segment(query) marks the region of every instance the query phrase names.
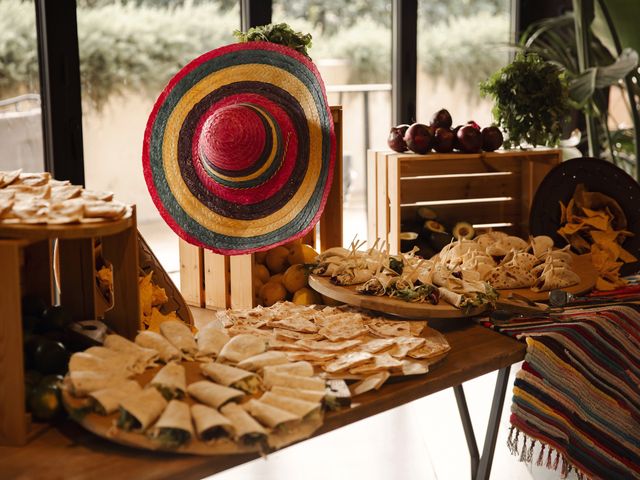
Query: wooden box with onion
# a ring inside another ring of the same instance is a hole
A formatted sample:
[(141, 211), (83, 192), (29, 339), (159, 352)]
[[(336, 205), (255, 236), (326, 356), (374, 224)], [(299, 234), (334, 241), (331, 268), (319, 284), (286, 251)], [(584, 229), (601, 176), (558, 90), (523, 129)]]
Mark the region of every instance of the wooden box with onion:
[[(475, 230), (499, 230), (525, 238), (529, 235), (529, 209), (538, 186), (547, 173), (561, 162), (561, 151), (556, 149), (506, 150), (473, 154), (453, 153), (431, 153), (423, 155), (370, 150), (367, 159), (367, 186), (368, 238), (371, 245), (376, 239), (387, 241), (392, 254), (401, 251), (401, 238), (412, 239), (416, 235), (400, 235), (405, 232), (412, 232), (421, 235), (430, 216), (435, 212), (436, 229), (443, 225), (446, 234), (441, 243), (446, 244), (451, 239), (455, 225), (461, 222), (471, 225)], [(421, 217), (421, 207), (426, 207), (427, 214)], [(435, 251), (442, 245), (433, 245)]]
[[(305, 261), (309, 262), (314, 251), (319, 252), (342, 244), (342, 106), (331, 107), (336, 139), (336, 159), (332, 184), (325, 208), (316, 227), (299, 242), (277, 248), (278, 252), (268, 251), (264, 253), (227, 256), (215, 253), (180, 240), (180, 289), (186, 302), (194, 306), (213, 309), (226, 308), (251, 308), (260, 304), (271, 304), (270, 300), (266, 302), (259, 295), (263, 282), (259, 280), (261, 271), (272, 277), (284, 272), (278, 267), (272, 268), (265, 272), (265, 255), (275, 254), (286, 255), (285, 248), (292, 254), (289, 258), (299, 258), (289, 261), (284, 258), (284, 268), (301, 263), (300, 255), (290, 250), (301, 245), (308, 253)], [(289, 291), (285, 294), (291, 299), (294, 292)], [(276, 292), (273, 298), (281, 298)], [(303, 287), (305, 294), (310, 289)]]

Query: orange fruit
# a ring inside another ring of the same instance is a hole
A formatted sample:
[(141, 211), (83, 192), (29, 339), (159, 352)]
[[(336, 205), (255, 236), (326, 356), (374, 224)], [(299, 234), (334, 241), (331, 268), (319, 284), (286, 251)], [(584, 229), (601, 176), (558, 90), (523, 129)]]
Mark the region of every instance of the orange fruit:
[(269, 281), (261, 287), (260, 292), (260, 297), (262, 305), (266, 306), (270, 306), (278, 302), (286, 299), (287, 295), (287, 291), (281, 283)]
[(270, 274), (269, 270), (265, 265), (261, 264), (256, 264), (255, 266), (254, 264), (253, 276), (257, 278), (263, 283), (269, 282)]
[(262, 251), (258, 252), (255, 252), (254, 255), (254, 259), (257, 264), (263, 264), (265, 263), (265, 259), (268, 252), (266, 251)]
[(289, 253), (288, 249), (282, 246), (278, 246), (268, 251), (265, 260), (265, 262), (271, 274), (275, 274), (280, 273), (285, 271), (288, 265), (287, 257)]
[(308, 270), (301, 264), (297, 264), (289, 267), (284, 274), (282, 282), (285, 287), (289, 292), (294, 293), (304, 287), (308, 286)]
[(322, 300), (319, 294), (315, 291), (308, 287), (303, 287), (294, 293), (292, 302), (299, 305), (304, 305), (321, 304)]
[(318, 253), (314, 248), (307, 244), (302, 244), (301, 247), (302, 252), (304, 260), (304, 261), (300, 263), (314, 263), (318, 254)]

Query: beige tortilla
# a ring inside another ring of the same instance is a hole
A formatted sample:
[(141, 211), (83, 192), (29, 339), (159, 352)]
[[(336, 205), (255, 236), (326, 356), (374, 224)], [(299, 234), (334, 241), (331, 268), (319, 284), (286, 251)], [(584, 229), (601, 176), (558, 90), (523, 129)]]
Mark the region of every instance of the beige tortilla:
[(174, 396), (183, 396), (187, 389), (186, 382), (186, 372), (184, 367), (177, 363), (172, 362), (167, 364), (158, 371), (149, 384), (149, 385), (163, 387), (170, 389), (174, 394)]
[(188, 432), (191, 439), (194, 435), (190, 409), (187, 403), (179, 400), (173, 399), (168, 404), (160, 417), (151, 430), (152, 439), (155, 434), (159, 433), (160, 429), (167, 428), (182, 430)]
[(250, 334), (240, 334), (235, 336), (223, 346), (218, 357), (219, 361), (226, 361), (230, 363), (236, 364), (250, 357), (257, 355), (266, 351), (266, 344), (263, 338)]
[(246, 435), (257, 434), (266, 437), (267, 431), (242, 408), (242, 407), (235, 403), (229, 403), (221, 408), (221, 413), (230, 420), (234, 427), (235, 433), (234, 439), (237, 440), (242, 441)]
[(321, 405), (319, 402), (312, 402), (290, 397), (278, 395), (272, 392), (266, 392), (260, 397), (260, 401), (295, 414), (300, 418), (304, 418), (313, 413), (320, 411)]
[(276, 428), (286, 423), (295, 421), (300, 419), (301, 417), (290, 412), (264, 402), (254, 399), (252, 399), (242, 405), (242, 407), (263, 425), (269, 428)]
[(226, 386), (230, 386), (249, 377), (258, 377), (255, 373), (243, 369), (220, 363), (209, 362), (201, 364), (201, 370), (203, 374), (217, 383)]
[(184, 354), (193, 358), (197, 354), (198, 350), (197, 344), (189, 327), (183, 322), (179, 320), (168, 320), (160, 323), (160, 333), (173, 345)]
[(312, 364), (306, 361), (299, 361), (291, 363), (286, 363), (278, 365), (268, 366), (264, 368), (264, 371), (275, 371), (281, 373), (306, 377), (310, 377), (314, 375), (314, 368)]
[(141, 373), (148, 367), (152, 365), (158, 358), (158, 353), (155, 349), (145, 348), (138, 345), (117, 334), (106, 335), (104, 342), (104, 347), (108, 348), (115, 351), (122, 352), (132, 355), (137, 359), (133, 367), (136, 373)]
[(230, 437), (234, 437), (235, 431), (232, 422), (214, 408), (200, 404), (193, 404), (191, 407), (191, 412), (198, 435), (201, 439), (207, 431), (213, 428), (220, 428), (227, 432)]
[(136, 380), (123, 380), (123, 381), (115, 383), (110, 387), (89, 393), (89, 397), (93, 398), (103, 409), (107, 415), (108, 415), (116, 411), (120, 403), (131, 395), (141, 392), (142, 388)]
[(84, 371), (91, 371), (104, 373), (122, 377), (134, 374), (129, 370), (130, 360), (126, 357), (115, 356), (114, 358), (106, 359), (84, 352), (75, 352), (70, 358), (68, 368), (69, 372)]
[(230, 339), (226, 332), (219, 327), (219, 322), (212, 321), (199, 331), (197, 337), (197, 341), (198, 351), (197, 356), (200, 357), (206, 356), (217, 357), (223, 347)]
[(187, 390), (188, 394), (203, 403), (214, 408), (219, 408), (228, 402), (241, 399), (245, 394), (243, 391), (221, 385), (205, 380), (188, 385)]
[(307, 377), (287, 374), (274, 371), (267, 371), (269, 372), (264, 372), (263, 381), (266, 387), (270, 388), (277, 385), (292, 388), (297, 388), (309, 390), (323, 391), (324, 393), (326, 387), (326, 383), (323, 379), (316, 377)]
[(68, 379), (72, 393), (76, 396), (85, 396), (94, 391), (104, 389), (110, 387), (124, 378), (123, 376), (116, 376), (110, 373), (90, 371), (74, 371), (68, 373)]
[(280, 351), (270, 350), (265, 352), (248, 358), (238, 363), (236, 367), (251, 371), (256, 371), (264, 367), (284, 364), (288, 362), (286, 353)]
[(175, 360), (180, 360), (182, 356), (181, 352), (163, 336), (156, 332), (147, 330), (146, 331), (142, 331), (135, 337), (135, 343), (142, 347), (153, 349), (157, 351), (161, 360), (166, 363)]
[(136, 394), (132, 395), (120, 402), (120, 407), (126, 411), (139, 421), (141, 425), (140, 431), (144, 431), (159, 417), (166, 407), (167, 403), (163, 396), (154, 388), (147, 388)]
[(309, 390), (292, 388), (279, 386), (275, 385), (271, 390), (272, 393), (281, 396), (289, 397), (316, 403), (322, 402), (325, 396), (325, 392), (317, 390)]
[(540, 277), (532, 288), (532, 290), (538, 292), (569, 287), (580, 283), (580, 277), (574, 272), (568, 268), (561, 268), (551, 267), (542, 272)]

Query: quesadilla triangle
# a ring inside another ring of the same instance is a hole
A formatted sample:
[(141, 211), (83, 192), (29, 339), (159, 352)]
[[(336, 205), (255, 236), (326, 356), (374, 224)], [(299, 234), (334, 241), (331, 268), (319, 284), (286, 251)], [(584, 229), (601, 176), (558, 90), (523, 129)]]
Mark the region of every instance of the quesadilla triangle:
[(266, 343), (262, 338), (249, 334), (239, 334), (230, 339), (222, 348), (218, 357), (218, 361), (226, 361), (230, 363), (236, 364), (250, 357), (257, 355), (266, 351)]
[(111, 373), (88, 371), (71, 371), (65, 379), (65, 382), (74, 396), (81, 397), (98, 390), (108, 388), (121, 381), (126, 377), (122, 376), (118, 376)]
[(321, 404), (318, 402), (312, 402), (285, 396), (281, 396), (271, 392), (267, 392), (260, 397), (260, 401), (270, 405), (290, 412), (305, 420), (310, 418), (320, 413), (321, 409)]
[(207, 380), (203, 380), (188, 385), (187, 390), (188, 394), (200, 402), (214, 408), (219, 408), (229, 402), (241, 399), (245, 394), (243, 391), (216, 384)]
[(267, 431), (239, 405), (234, 403), (229, 403), (221, 408), (221, 412), (232, 424), (235, 431), (234, 440), (238, 441), (246, 445), (254, 445), (266, 441), (267, 435)]
[(198, 348), (193, 335), (189, 327), (183, 322), (179, 320), (168, 320), (161, 323), (159, 328), (162, 335), (173, 345), (184, 354), (192, 358), (197, 354)]
[(301, 417), (290, 412), (255, 399), (252, 399), (241, 406), (263, 425), (271, 429), (276, 429), (282, 431), (286, 430), (287, 426), (301, 419)]
[(325, 391), (326, 384), (325, 380), (318, 377), (307, 377), (296, 375), (292, 375), (275, 371), (265, 371), (263, 375), (263, 382), (266, 387), (270, 388), (277, 385), (291, 388), (311, 390), (321, 391)]
[(235, 430), (231, 421), (224, 416), (217, 410), (208, 406), (197, 404), (191, 405), (191, 412), (195, 425), (197, 434), (202, 441), (206, 443), (212, 442), (219, 439), (235, 436)]
[(312, 390), (298, 389), (280, 386), (276, 385), (271, 389), (271, 393), (281, 396), (289, 397), (307, 401), (315, 403), (320, 403), (325, 399), (326, 391)]
[(141, 347), (153, 349), (157, 351), (160, 359), (165, 363), (175, 360), (180, 360), (182, 356), (181, 352), (163, 336), (156, 332), (145, 330), (147, 331), (142, 331), (135, 337), (135, 343)]
[(230, 338), (224, 330), (220, 328), (218, 322), (212, 321), (199, 331), (197, 335), (198, 357), (212, 357), (216, 358), (219, 354), (222, 348), (230, 339)]
[(285, 364), (289, 362), (286, 353), (279, 351), (271, 350), (245, 359), (238, 363), (236, 367), (251, 371), (257, 371), (264, 367)]
[(140, 392), (130, 396), (120, 402), (119, 408), (120, 414), (117, 423), (118, 428), (127, 431), (135, 431), (144, 432), (162, 413), (167, 406), (167, 402), (161, 394), (154, 388), (146, 388)]
[(208, 362), (201, 365), (201, 370), (204, 375), (222, 385), (232, 388), (241, 390), (249, 394), (256, 393), (261, 387), (260, 379), (255, 373), (235, 367), (219, 363)]
[(314, 368), (312, 364), (306, 361), (299, 361), (291, 363), (286, 363), (279, 365), (268, 366), (264, 368), (264, 372), (268, 370), (292, 375), (296, 375), (300, 376), (309, 377), (313, 376), (314, 372)]
[(165, 448), (177, 448), (189, 442), (194, 435), (191, 416), (191, 412), (188, 404), (182, 401), (174, 399), (170, 401), (166, 408), (158, 420), (149, 432), (149, 437), (161, 446)]
[(139, 393), (142, 389), (138, 382), (131, 380), (124, 380), (115, 383), (110, 387), (89, 393), (91, 399), (93, 411), (101, 415), (108, 415), (116, 411), (120, 403), (127, 398), (132, 395)]
[(105, 336), (104, 347), (108, 348), (115, 351), (122, 352), (135, 356), (136, 361), (133, 367), (136, 373), (141, 373), (148, 367), (154, 364), (154, 363), (159, 357), (158, 352), (154, 349), (146, 348), (142, 347), (119, 335), (113, 334)]
[(157, 389), (167, 401), (176, 398), (180, 399), (184, 397), (187, 388), (186, 385), (186, 372), (184, 367), (177, 363), (172, 362), (167, 364), (158, 371), (149, 384)]

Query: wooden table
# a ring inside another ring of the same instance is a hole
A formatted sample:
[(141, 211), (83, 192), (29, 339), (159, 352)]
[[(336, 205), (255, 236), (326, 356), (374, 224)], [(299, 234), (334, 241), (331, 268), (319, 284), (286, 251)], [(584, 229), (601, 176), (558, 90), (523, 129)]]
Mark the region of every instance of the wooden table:
[[(472, 461), (472, 477), (485, 479), (489, 477), (498, 428), (498, 422), (504, 401), (510, 366), (524, 359), (525, 345), (478, 325), (469, 319), (430, 321), (430, 325), (445, 333), (452, 348), (448, 356), (428, 374), (400, 380), (385, 385), (378, 391), (369, 392), (355, 398), (354, 407), (327, 414), (322, 428), (314, 434), (320, 435), (447, 388), (454, 387)], [(146, 479), (178, 478), (182, 480), (202, 478), (257, 458), (257, 454), (202, 457), (149, 452), (122, 447), (89, 433), (69, 419), (54, 426), (48, 426), (37, 432), (25, 447), (0, 447), (0, 478), (39, 479), (44, 478), (85, 479), (121, 478), (126, 473), (127, 478)], [(462, 388), (463, 382), (496, 370), (499, 370), (482, 457), (478, 452)]]

